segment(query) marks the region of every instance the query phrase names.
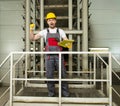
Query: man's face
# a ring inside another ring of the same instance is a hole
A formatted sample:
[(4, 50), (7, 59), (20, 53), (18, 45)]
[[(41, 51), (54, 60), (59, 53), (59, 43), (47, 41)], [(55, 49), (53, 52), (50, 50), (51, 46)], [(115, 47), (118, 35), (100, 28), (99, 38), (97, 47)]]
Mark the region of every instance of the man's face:
[(56, 19), (49, 19), (48, 18), (47, 23), (50, 28), (55, 28), (56, 24)]

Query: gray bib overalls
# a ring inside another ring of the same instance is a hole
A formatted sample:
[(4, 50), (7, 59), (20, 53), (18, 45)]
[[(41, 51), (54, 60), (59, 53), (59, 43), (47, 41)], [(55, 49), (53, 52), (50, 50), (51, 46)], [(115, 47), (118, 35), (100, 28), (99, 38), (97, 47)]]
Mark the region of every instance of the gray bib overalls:
[[(54, 77), (54, 71), (57, 70), (58, 72), (59, 68), (59, 58), (58, 54), (49, 54), (45, 55), (45, 62), (46, 72), (47, 78), (49, 78), (53, 79)], [(48, 29), (47, 29), (46, 44), (45, 50), (48, 51), (61, 51), (62, 49), (61, 47), (56, 44), (60, 41), (60, 36), (58, 28), (56, 32), (57, 33), (50, 33)], [(48, 88), (49, 96), (55, 96), (55, 81), (48, 81), (47, 84)], [(68, 90), (68, 86), (67, 82), (62, 82), (62, 86), (61, 84), (62, 90), (62, 95), (64, 96), (68, 96), (69, 94)], [(65, 70), (63, 55), (62, 57), (61, 68), (62, 78), (66, 78), (66, 68)]]

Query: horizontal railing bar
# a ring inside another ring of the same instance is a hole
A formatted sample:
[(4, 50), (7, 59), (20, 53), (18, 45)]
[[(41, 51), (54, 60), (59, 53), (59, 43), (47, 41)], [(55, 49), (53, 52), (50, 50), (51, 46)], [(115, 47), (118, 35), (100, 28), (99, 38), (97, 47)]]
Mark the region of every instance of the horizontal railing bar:
[[(70, 6), (66, 4), (61, 4), (59, 5), (45, 5), (44, 8), (64, 8)], [(76, 7), (76, 5), (73, 5), (73, 7)], [(36, 6), (39, 8), (40, 8), (40, 6)]]
[[(94, 73), (94, 71), (66, 71), (66, 73), (84, 73), (82, 74), (87, 73)], [(44, 73), (42, 72), (46, 73), (46, 71), (26, 71), (29, 73), (34, 73), (32, 72), (37, 73)]]
[[(11, 80), (21, 81), (19, 80), (24, 81), (59, 81), (59, 79), (47, 79), (39, 78), (41, 79), (37, 78), (14, 78)], [(90, 82), (94, 81), (99, 82), (108, 82), (110, 80), (105, 79), (107, 80), (103, 79), (95, 79), (97, 80), (93, 79), (61, 79), (61, 81), (85, 81)]]
[(22, 52), (16, 51), (14, 52), (10, 52), (13, 54), (84, 54), (82, 55), (87, 54), (110, 54), (110, 52)]
[[(81, 30), (65, 30), (65, 33), (68, 34), (82, 34), (84, 32)], [(35, 31), (34, 30), (35, 34), (39, 33), (39, 31)]]
[[(81, 84), (78, 84), (74, 83), (76, 84), (71, 83), (73, 84), (69, 83), (69, 88), (94, 88), (96, 86), (92, 84), (83, 84), (85, 85)], [(43, 84), (37, 83), (27, 82), (27, 87), (35, 87), (46, 88), (47, 86), (47, 84), (43, 83), (45, 84), (41, 83)], [(57, 83), (56, 87), (58, 88), (59, 86)]]

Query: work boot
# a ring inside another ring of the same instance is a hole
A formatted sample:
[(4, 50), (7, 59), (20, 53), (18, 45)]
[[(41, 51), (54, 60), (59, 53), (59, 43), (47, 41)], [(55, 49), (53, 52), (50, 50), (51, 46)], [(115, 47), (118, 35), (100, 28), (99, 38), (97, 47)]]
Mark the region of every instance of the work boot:
[(48, 97), (54, 97), (55, 95), (55, 93), (49, 92), (48, 95)]
[(67, 92), (63, 92), (62, 95), (64, 97), (69, 97), (71, 95)]

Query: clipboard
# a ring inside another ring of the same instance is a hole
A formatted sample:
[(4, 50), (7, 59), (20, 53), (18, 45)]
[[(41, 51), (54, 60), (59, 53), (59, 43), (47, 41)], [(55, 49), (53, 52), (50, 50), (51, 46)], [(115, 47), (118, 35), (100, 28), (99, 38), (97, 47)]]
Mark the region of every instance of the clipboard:
[(75, 41), (73, 40), (64, 40), (60, 42), (58, 42), (59, 47), (60, 46), (61, 46), (65, 48), (70, 48), (68, 49), (72, 48), (72, 43)]

